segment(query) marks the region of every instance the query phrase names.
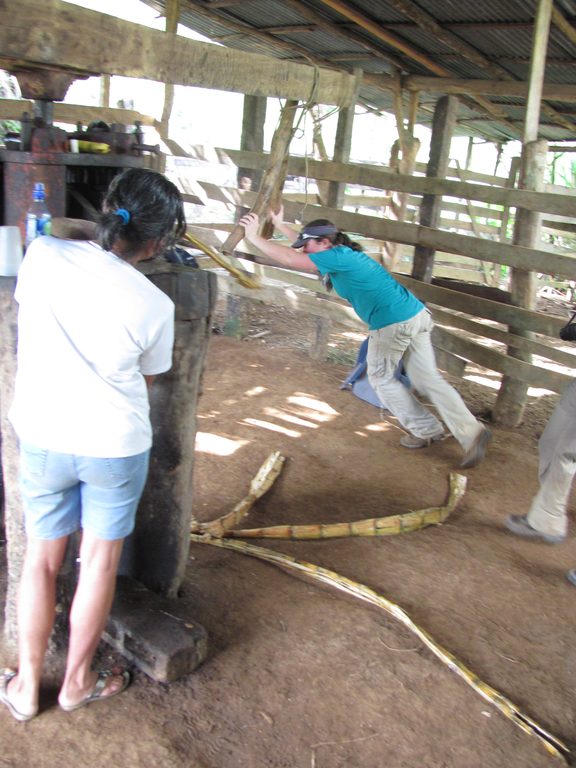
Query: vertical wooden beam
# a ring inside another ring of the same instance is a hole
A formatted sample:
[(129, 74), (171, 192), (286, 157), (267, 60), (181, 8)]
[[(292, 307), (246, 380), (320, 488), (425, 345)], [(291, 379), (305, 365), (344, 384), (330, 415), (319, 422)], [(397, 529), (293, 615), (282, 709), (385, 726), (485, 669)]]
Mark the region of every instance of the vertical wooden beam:
[(531, 67), (528, 96), (525, 118), (523, 141), (527, 143), (537, 140), (538, 135), (547, 51), (553, 0), (539, 0), (535, 23), (531, 63)]
[[(322, 161), (330, 161), (323, 138), (322, 131), (322, 125), (323, 117), (320, 105), (316, 104), (312, 104), (309, 111), (313, 122), (313, 158)], [(322, 179), (315, 179), (318, 193), (318, 198), (320, 205), (327, 206), (328, 194), (330, 182)]]
[[(514, 188), (516, 185), (516, 180), (519, 172), (520, 164), (520, 157), (513, 157), (511, 161), (507, 187)], [(500, 241), (505, 242), (509, 239), (507, 235), (508, 224), (510, 217), (510, 206), (505, 206), (502, 212), (500, 231)]]
[[(173, 107), (174, 97), (174, 85), (170, 83), (165, 83), (164, 101), (159, 131), (162, 136), (168, 137), (169, 131), (169, 122)], [(166, 0), (166, 15), (165, 32), (176, 36), (180, 11), (180, 0)]]
[[(354, 117), (354, 106), (342, 108), (339, 110), (337, 129), (334, 148), (333, 159), (336, 162), (346, 163), (350, 157), (351, 141)], [(342, 208), (344, 204), (346, 182), (341, 182), (331, 181), (328, 186), (326, 206), (336, 208)]]
[[(267, 106), (267, 98), (263, 96), (257, 96), (245, 95), (243, 108), (242, 131), (240, 145), (241, 150), (264, 152), (264, 130)], [(237, 176), (238, 186), (242, 188), (241, 181), (243, 177), (251, 179), (251, 190), (259, 189), (262, 177), (262, 171), (243, 168), (239, 168)]]
[(13, 399), (14, 385), (17, 363), (17, 320), (18, 306), (14, 298), (15, 278), (0, 277), (0, 440), (2, 471), (4, 488), (7, 583), (4, 622), (5, 637), (9, 648), (14, 649), (17, 644), (17, 609), (18, 589), (25, 551), (25, 544), (23, 511), (19, 485), (19, 449), (18, 440), (12, 426), (8, 420), (8, 408)]
[[(415, 168), (417, 155), (420, 147), (420, 141), (414, 136), (420, 92), (410, 92), (408, 110), (408, 121), (405, 125), (404, 104), (404, 95), (399, 78), (397, 77), (397, 83), (393, 96), (398, 138), (392, 145), (389, 164), (391, 169), (402, 175), (413, 175)], [(404, 221), (406, 217), (408, 194), (391, 190), (385, 190), (390, 201), (386, 214), (387, 218), (399, 221)], [(399, 250), (397, 241), (385, 241), (383, 247), (384, 264), (390, 272), (396, 269)]]
[[(466, 152), (465, 167), (464, 165), (466, 171), (470, 169), (472, 156), (473, 152), (474, 142), (474, 137), (470, 136), (468, 139), (467, 154)], [(460, 213), (457, 211), (454, 218), (457, 223), (460, 219)], [(470, 201), (468, 201), (468, 210), (469, 216), (470, 214), (470, 207), (471, 209)], [(470, 216), (473, 226), (474, 228), (474, 217)], [(462, 181), (462, 175), (459, 173), (459, 177)], [(459, 166), (457, 161), (457, 167), (459, 171)]]
[(110, 90), (111, 76), (108, 74), (100, 76), (100, 107), (110, 107)]
[[(548, 142), (537, 140), (550, 24), (554, 0), (539, 0), (534, 30), (529, 90), (524, 129), (524, 140), (521, 158), (519, 188), (542, 191)], [(528, 385), (508, 376), (504, 376), (493, 414), (494, 421), (509, 426), (518, 426), (522, 421), (527, 399)], [(515, 222), (513, 244), (537, 248), (540, 239), (541, 213), (518, 209)], [(536, 273), (512, 268), (510, 290), (512, 303), (520, 307), (532, 309), (535, 303)], [(531, 363), (532, 355), (509, 347), (507, 354)], [(510, 332), (526, 336), (532, 335), (510, 326)]]
[[(358, 91), (362, 76), (361, 70), (355, 68), (355, 83), (354, 92), (349, 106), (341, 108), (339, 114), (333, 157), (333, 161), (344, 163), (349, 162), (351, 146), (355, 107), (358, 95)], [(327, 202), (328, 207), (339, 208), (343, 208), (345, 195), (346, 182), (330, 182), (328, 187)]]
[[(448, 169), (450, 145), (456, 121), (459, 100), (453, 96), (444, 96), (437, 101), (433, 120), (430, 153), (427, 171), (427, 177), (445, 177)], [(435, 250), (425, 246), (415, 246), (412, 273), (414, 278), (427, 282), (431, 282), (434, 263)], [(440, 220), (442, 196), (430, 195), (424, 195), (420, 208), (420, 225), (427, 227), (436, 228)]]
[(408, 125), (407, 129), (410, 135), (414, 135), (414, 130), (417, 120), (417, 115), (419, 104), (420, 95), (420, 91), (411, 91), (409, 99), (408, 118)]
[(239, 339), (243, 339), (248, 335), (250, 328), (250, 314), (251, 300), (246, 298), (228, 294), (226, 298), (226, 317), (223, 330), (224, 335)]
[[(528, 385), (509, 376), (504, 376), (493, 413), (494, 421), (509, 426), (518, 426), (522, 420), (527, 399)], [(548, 143), (542, 140), (524, 144), (522, 152), (519, 188), (543, 192)], [(541, 219), (542, 213), (519, 208), (516, 215), (513, 240), (513, 244), (536, 249), (540, 241)], [(510, 279), (510, 291), (511, 303), (517, 306), (533, 310), (535, 305), (536, 287), (536, 273), (516, 268), (512, 268)], [(508, 347), (507, 354), (528, 363), (532, 363), (532, 355), (516, 348)], [(529, 338), (533, 336), (533, 333), (509, 326), (510, 333)]]

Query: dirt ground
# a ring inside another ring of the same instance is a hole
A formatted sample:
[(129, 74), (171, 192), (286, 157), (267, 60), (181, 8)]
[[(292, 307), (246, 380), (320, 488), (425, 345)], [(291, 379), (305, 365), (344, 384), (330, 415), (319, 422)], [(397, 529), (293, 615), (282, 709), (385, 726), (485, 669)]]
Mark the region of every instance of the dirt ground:
[[(115, 700), (66, 714), (55, 707), (55, 676), (48, 675), (40, 716), (22, 726), (1, 709), (0, 767), (55, 768), (62, 765), (185, 768), (540, 768), (562, 763), (463, 682), (394, 617), (333, 590), (240, 554), (194, 543), (182, 596), (174, 605), (174, 614), (200, 622), (209, 632), (209, 658), (193, 675), (169, 685), (158, 684), (136, 671), (132, 688)], [(575, 539), (555, 547), (516, 539), (502, 528), (505, 514), (525, 511), (537, 486), (536, 441), (557, 398), (551, 395), (533, 399), (521, 429), (494, 428), (494, 439), (484, 464), (466, 472), (469, 487), (459, 507), (444, 525), (394, 537), (256, 543), (320, 565), (367, 585), (404, 608), (432, 637), (544, 727), (567, 742), (576, 742), (576, 591), (565, 579), (565, 570), (576, 565)], [(248, 526), (351, 521), (443, 504), (450, 472), (458, 468), (461, 453), (452, 438), (421, 452), (399, 447), (400, 429), (375, 409), (338, 387), (350, 368), (360, 337), (342, 333), (332, 336), (329, 362), (315, 363), (305, 353), (313, 329), (295, 315), (280, 310), (254, 313), (250, 337), (244, 341), (213, 335), (199, 408), (194, 514), (203, 522), (227, 512), (246, 494), (249, 482), (265, 458), (276, 449), (288, 457), (283, 472), (270, 493), (257, 503), (246, 521)], [(487, 419), (495, 397), (494, 381), (485, 372), (470, 370), (476, 381), (457, 383), (475, 414)], [(3, 650), (0, 660), (6, 666), (12, 658)]]

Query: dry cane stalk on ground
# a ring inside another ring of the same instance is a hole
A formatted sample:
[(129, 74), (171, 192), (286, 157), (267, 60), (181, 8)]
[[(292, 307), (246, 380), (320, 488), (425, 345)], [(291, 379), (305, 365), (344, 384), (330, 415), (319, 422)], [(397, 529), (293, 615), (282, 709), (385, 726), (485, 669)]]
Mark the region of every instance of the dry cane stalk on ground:
[[(512, 701), (483, 681), (471, 670), (415, 623), (401, 607), (365, 585), (351, 580), (335, 572), (293, 557), (244, 542), (226, 540), (221, 537), (233, 533), (229, 529), (238, 523), (254, 504), (271, 486), (280, 473), (285, 459), (276, 451), (268, 457), (251, 483), (249, 494), (228, 514), (210, 523), (195, 524), (191, 537), (192, 541), (241, 552), (321, 582), (367, 602), (394, 616), (412, 632), (450, 669), (457, 674), (478, 693), (525, 732), (537, 738), (549, 753), (568, 763), (569, 747), (521, 711)], [(466, 477), (451, 472), (448, 502), (445, 506), (396, 515), (392, 526), (383, 525), (380, 518), (349, 524), (329, 526), (327, 536), (391, 535), (443, 522), (455, 508), (465, 491)], [(276, 538), (299, 538), (297, 529), (305, 529), (302, 538), (324, 538), (321, 531), (325, 526), (283, 526), (270, 529), (250, 529), (244, 532), (238, 530), (235, 535), (264, 536), (272, 529)]]

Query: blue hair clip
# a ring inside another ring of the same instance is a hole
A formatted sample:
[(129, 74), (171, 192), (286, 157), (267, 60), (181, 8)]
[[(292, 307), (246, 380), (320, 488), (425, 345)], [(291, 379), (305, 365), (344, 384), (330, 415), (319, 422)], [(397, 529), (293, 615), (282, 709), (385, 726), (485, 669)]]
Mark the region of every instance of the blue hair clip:
[(119, 216), (123, 220), (123, 224), (126, 225), (128, 224), (131, 218), (131, 215), (129, 211), (123, 208), (119, 208), (114, 211), (115, 215)]

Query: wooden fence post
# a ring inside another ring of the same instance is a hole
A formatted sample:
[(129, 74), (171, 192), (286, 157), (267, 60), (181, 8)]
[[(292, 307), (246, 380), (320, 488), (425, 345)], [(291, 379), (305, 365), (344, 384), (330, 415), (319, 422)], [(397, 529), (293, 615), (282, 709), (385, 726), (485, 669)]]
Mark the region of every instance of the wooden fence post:
[[(517, 426), (521, 423), (526, 403), (528, 386), (523, 382), (504, 375), (498, 397), (493, 412), (493, 421), (510, 426)], [(527, 144), (523, 147), (520, 180), (521, 187), (541, 191), (543, 187), (547, 155), (547, 142), (542, 140)], [(511, 301), (514, 305), (534, 310), (536, 287), (536, 272), (512, 268), (510, 282), (510, 291)], [(540, 213), (519, 208), (516, 214), (513, 244), (534, 248), (538, 247), (542, 217)], [(531, 354), (509, 346), (507, 354), (529, 363), (533, 360)], [(509, 326), (509, 332), (521, 336), (529, 338), (533, 336), (531, 332)]]
[[(444, 96), (438, 100), (434, 114), (430, 154), (427, 172), (427, 177), (444, 177), (447, 173), (449, 158), (449, 151), (457, 114), (458, 99), (452, 96)], [(434, 256), (435, 250), (425, 246), (417, 245), (414, 250), (412, 277), (427, 282), (431, 282), (434, 263)], [(424, 195), (420, 209), (420, 225), (436, 229), (439, 223), (441, 210), (442, 197), (438, 195)]]
[[(264, 129), (267, 107), (267, 98), (263, 96), (244, 95), (242, 130), (240, 145), (241, 150), (264, 152)], [(262, 171), (238, 167), (238, 181), (241, 188), (240, 179), (244, 177), (251, 178), (251, 191), (257, 191), (260, 187), (262, 176)]]
[[(553, 4), (552, 0), (539, 0), (534, 29), (531, 62), (530, 83), (525, 122), (521, 169), (519, 183), (520, 188), (541, 191), (543, 186), (547, 147), (547, 142), (537, 140), (550, 22)], [(505, 375), (493, 413), (494, 420), (509, 426), (518, 426), (522, 419), (526, 403), (528, 386), (524, 383)], [(536, 248), (540, 238), (541, 213), (525, 210), (521, 208), (517, 210), (513, 244)], [(536, 275), (531, 271), (521, 270), (514, 268), (512, 272), (510, 289), (512, 302), (516, 305), (532, 309), (535, 301)], [(508, 354), (531, 363), (531, 355), (514, 349), (509, 349)]]
[[(355, 86), (350, 105), (341, 108), (338, 117), (338, 122), (334, 148), (334, 153), (333, 158), (335, 162), (341, 162), (345, 163), (349, 161), (351, 148), (352, 134), (356, 101), (357, 99), (358, 89), (362, 79), (362, 73), (360, 69), (355, 69)], [(330, 182), (328, 189), (327, 200), (327, 206), (335, 208), (343, 208), (346, 185), (346, 181), (341, 182)]]

